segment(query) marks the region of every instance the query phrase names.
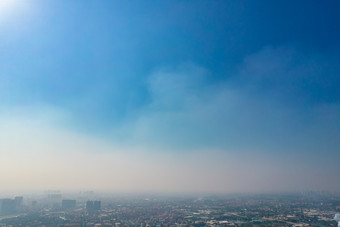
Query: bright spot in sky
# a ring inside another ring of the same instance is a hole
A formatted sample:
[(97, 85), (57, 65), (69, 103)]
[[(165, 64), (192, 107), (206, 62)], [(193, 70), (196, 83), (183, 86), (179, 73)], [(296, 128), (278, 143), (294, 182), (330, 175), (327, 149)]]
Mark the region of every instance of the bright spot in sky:
[(3, 12), (5, 12), (12, 9), (13, 8), (18, 4), (18, 1), (16, 0), (0, 0), (0, 10), (1, 14)]
[(12, 16), (17, 15), (22, 13), (21, 11), (22, 9), (27, 7), (27, 3), (29, 2), (22, 0), (0, 0), (0, 19), (7, 19)]

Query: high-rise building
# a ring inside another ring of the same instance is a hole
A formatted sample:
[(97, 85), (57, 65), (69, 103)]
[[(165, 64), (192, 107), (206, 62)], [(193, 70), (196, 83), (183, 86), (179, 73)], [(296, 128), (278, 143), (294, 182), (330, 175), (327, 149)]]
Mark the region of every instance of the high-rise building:
[(63, 196), (59, 193), (52, 193), (47, 195), (49, 199), (61, 199), (62, 197)]
[(10, 199), (6, 198), (7, 199), (1, 199), (0, 202), (0, 214), (3, 215), (13, 214), (17, 212), (15, 200), (14, 199)]
[(14, 199), (16, 208), (18, 211), (22, 208), (23, 202), (23, 197), (21, 196), (16, 196)]
[(86, 209), (89, 211), (97, 211), (101, 209), (101, 201), (87, 201), (86, 205)]

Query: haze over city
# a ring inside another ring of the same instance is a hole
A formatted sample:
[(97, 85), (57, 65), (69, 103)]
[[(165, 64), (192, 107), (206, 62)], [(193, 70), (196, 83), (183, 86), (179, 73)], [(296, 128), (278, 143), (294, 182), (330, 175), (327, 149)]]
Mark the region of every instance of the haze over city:
[(292, 1), (288, 0), (274, 1), (181, 1), (37, 0), (0, 0), (0, 192), (59, 190), (67, 191), (88, 190), (117, 192), (236, 193), (241, 192), (340, 191), (340, 63), (340, 0), (320, 1)]

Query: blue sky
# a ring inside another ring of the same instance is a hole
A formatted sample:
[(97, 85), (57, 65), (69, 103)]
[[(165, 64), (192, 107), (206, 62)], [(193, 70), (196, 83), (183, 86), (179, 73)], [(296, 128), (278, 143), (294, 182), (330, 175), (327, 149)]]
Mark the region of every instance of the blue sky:
[[(9, 158), (13, 154), (24, 156), (39, 150), (37, 157), (46, 162), (46, 157), (66, 158), (67, 154), (54, 150), (55, 146), (71, 133), (77, 141), (95, 141), (91, 149), (76, 147), (83, 142), (67, 142), (62, 149), (92, 155), (123, 154), (125, 162), (138, 156), (142, 164), (158, 158), (171, 156), (174, 162), (184, 159), (183, 154), (198, 158), (195, 168), (210, 158), (210, 166), (219, 160), (238, 160), (236, 167), (257, 159), (244, 173), (267, 163), (269, 169), (277, 167), (278, 175), (287, 180), (285, 184), (271, 190), (321, 189), (340, 190), (340, 184), (331, 183), (340, 173), (339, 163), (340, 135), (340, 40), (340, 1), (145, 1), (69, 1), (35, 0), (25, 1), (15, 0), (11, 3), (0, 4), (0, 114), (4, 126), (1, 133), (3, 142), (2, 156)], [(215, 183), (222, 180), (234, 182), (239, 177), (236, 173), (227, 179), (222, 178), (225, 174), (217, 170), (210, 175), (222, 175), (210, 188), (188, 183), (186, 187), (168, 187), (172, 190), (234, 191), (248, 189), (247, 184), (239, 183), (235, 188)], [(290, 172), (284, 168), (287, 162), (295, 162), (290, 169), (298, 169), (308, 163), (295, 181), (289, 181)], [(64, 182), (51, 182), (48, 186), (37, 180), (35, 188), (52, 187), (71, 188)], [(119, 189), (139, 189), (135, 184), (130, 183)], [(98, 189), (115, 189), (103, 182)], [(176, 174), (171, 172), (157, 177), (167, 182), (166, 174)], [(267, 188), (269, 184), (263, 183), (256, 190)], [(48, 138), (42, 142), (39, 136), (49, 134)], [(264, 181), (279, 179), (274, 174)], [(325, 176), (330, 176), (326, 183), (331, 186), (325, 188)], [(256, 177), (261, 178), (265, 170), (261, 170)], [(90, 187), (81, 183), (73, 187)], [(311, 176), (306, 181), (306, 174), (312, 172)], [(42, 149), (40, 143), (49, 143)], [(244, 156), (252, 157), (242, 162)], [(215, 179), (208, 174), (206, 179)]]

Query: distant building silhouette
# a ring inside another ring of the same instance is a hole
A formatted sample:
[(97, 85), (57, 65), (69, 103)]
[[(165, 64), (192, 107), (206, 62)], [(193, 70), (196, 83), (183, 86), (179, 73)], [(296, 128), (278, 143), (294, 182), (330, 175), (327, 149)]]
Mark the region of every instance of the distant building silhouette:
[(86, 205), (86, 209), (89, 211), (99, 211), (101, 208), (101, 201), (87, 201)]
[(10, 199), (6, 198), (7, 199), (1, 199), (0, 202), (0, 214), (3, 215), (15, 214), (17, 212), (16, 205), (16, 201), (14, 199)]
[(74, 209), (76, 206), (76, 200), (62, 200), (62, 209), (65, 210), (70, 209)]
[(21, 209), (23, 205), (23, 197), (21, 196), (17, 196), (14, 198), (15, 204), (17, 211), (21, 210)]
[(35, 199), (34, 201), (32, 201), (31, 205), (31, 209), (37, 209), (38, 207), (38, 203)]
[(62, 195), (59, 193), (51, 193), (53, 194), (49, 194), (47, 195), (49, 199), (61, 199)]

